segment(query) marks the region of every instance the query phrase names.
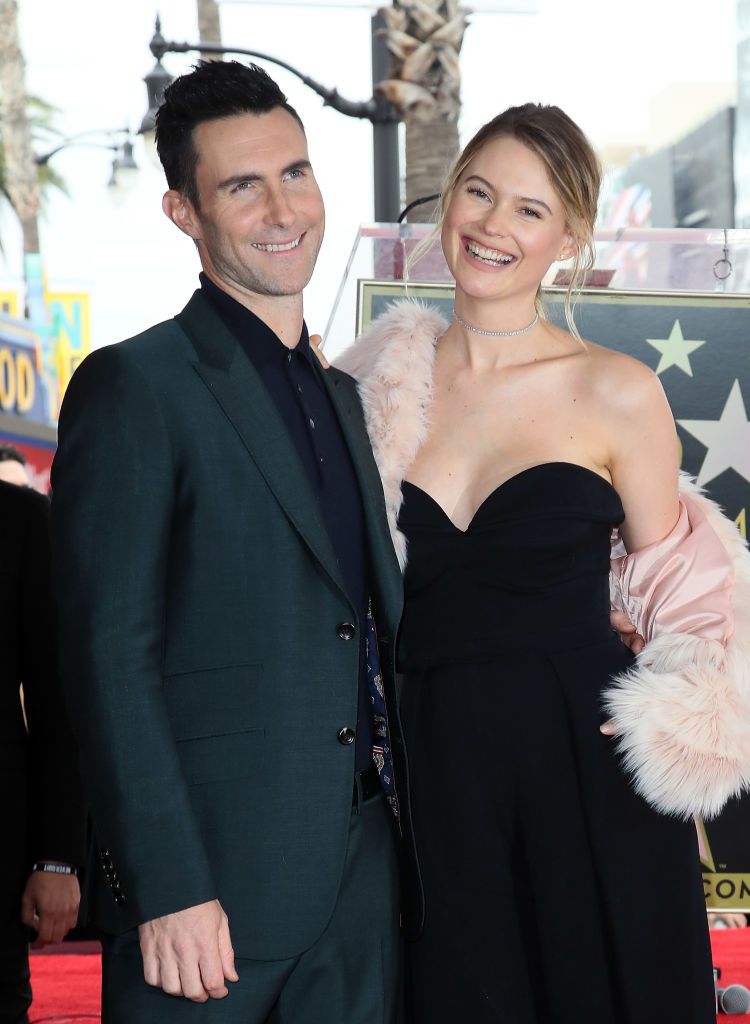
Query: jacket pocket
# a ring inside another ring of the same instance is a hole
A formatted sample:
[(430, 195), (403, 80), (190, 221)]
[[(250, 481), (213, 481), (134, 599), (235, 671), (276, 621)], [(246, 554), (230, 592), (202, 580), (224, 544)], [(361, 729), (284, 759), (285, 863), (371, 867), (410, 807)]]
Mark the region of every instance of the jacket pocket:
[(263, 730), (263, 722), (259, 721), (260, 685), (262, 666), (258, 664), (244, 664), (175, 674), (164, 678), (164, 694), (167, 711), (175, 741), (184, 742)]

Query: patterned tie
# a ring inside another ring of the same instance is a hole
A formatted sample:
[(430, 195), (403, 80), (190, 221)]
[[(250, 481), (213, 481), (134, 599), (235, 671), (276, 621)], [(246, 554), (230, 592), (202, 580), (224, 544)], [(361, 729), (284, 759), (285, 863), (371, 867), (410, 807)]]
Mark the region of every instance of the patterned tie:
[(373, 708), (373, 759), (378, 771), (382, 787), (392, 811), (398, 821), (399, 815), (399, 808), (394, 781), (390, 734), (379, 655), (379, 649), (371, 599), (368, 604), (367, 625), (365, 640), (368, 687)]

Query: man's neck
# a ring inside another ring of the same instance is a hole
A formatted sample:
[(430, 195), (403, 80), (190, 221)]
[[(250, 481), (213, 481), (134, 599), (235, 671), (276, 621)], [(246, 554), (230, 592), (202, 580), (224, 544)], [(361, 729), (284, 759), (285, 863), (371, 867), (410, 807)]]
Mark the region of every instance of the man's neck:
[(221, 279), (213, 272), (204, 267), (203, 272), (214, 285), (229, 295), (265, 323), (277, 336), (286, 347), (295, 348), (299, 342), (303, 321), (303, 299), (301, 293), (289, 296), (273, 296), (251, 293)]

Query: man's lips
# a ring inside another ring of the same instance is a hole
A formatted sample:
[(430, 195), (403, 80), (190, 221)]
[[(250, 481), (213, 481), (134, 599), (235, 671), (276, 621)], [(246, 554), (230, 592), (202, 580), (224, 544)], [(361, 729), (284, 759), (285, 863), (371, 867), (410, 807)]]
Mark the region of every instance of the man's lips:
[(253, 248), (264, 253), (275, 254), (284, 254), (295, 251), (300, 245), (305, 237), (306, 231), (301, 234), (285, 242), (271, 242), (267, 243), (255, 242), (251, 243)]
[(469, 237), (462, 237), (462, 245), (465, 252), (469, 257), (485, 266), (498, 267), (507, 267), (517, 261), (517, 257), (506, 251), (486, 246)]

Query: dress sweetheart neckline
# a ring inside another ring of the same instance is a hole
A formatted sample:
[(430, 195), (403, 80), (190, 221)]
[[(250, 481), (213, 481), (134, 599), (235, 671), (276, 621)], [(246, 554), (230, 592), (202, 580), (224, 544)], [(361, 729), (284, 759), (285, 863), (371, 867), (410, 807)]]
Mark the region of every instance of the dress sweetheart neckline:
[(495, 487), (483, 500), (478, 506), (465, 529), (461, 529), (451, 518), (441, 504), (426, 490), (406, 479), (402, 480), (402, 486), (406, 485), (421, 493), (437, 508), (448, 523), (460, 534), (465, 534), (469, 532), (479, 513), (491, 498), (510, 484), (538, 470), (554, 467), (565, 467), (582, 472), (601, 481), (619, 500), (619, 496), (613, 484), (595, 471), (585, 466), (575, 463), (564, 461), (553, 461), (551, 462), (539, 463), (521, 470), (507, 478)]

